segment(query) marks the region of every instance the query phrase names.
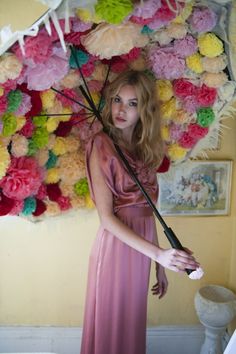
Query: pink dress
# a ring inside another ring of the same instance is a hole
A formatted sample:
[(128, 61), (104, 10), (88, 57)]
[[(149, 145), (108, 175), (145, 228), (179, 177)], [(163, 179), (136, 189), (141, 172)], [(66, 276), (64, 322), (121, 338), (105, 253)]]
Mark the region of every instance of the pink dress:
[[(150, 268), (150, 259), (122, 242), (115, 236), (100, 226), (90, 257), (86, 304), (82, 339), (81, 354), (144, 354), (146, 345), (146, 318)], [(87, 174), (92, 198), (94, 198), (93, 189), (88, 161), (94, 144), (99, 152), (99, 164), (106, 183), (113, 193), (114, 207), (114, 212), (116, 216), (131, 228), (140, 236), (151, 242), (156, 238), (156, 230), (155, 221), (151, 210), (138, 187), (129, 175), (120, 159), (110, 138), (104, 132), (98, 132), (88, 144), (87, 153)], [(138, 176), (144, 187), (154, 202), (156, 202), (158, 189), (155, 170), (143, 166), (141, 162), (132, 158), (128, 152), (124, 151), (126, 157)]]

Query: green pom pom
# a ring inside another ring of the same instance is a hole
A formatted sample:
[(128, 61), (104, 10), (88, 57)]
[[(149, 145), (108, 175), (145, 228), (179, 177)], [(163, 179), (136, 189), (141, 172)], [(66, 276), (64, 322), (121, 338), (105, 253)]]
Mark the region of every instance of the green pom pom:
[(197, 122), (200, 126), (205, 127), (209, 127), (214, 120), (215, 119), (215, 115), (214, 112), (211, 107), (206, 107), (208, 108), (200, 108), (197, 112)]
[(46, 169), (49, 169), (54, 167), (55, 166), (58, 159), (58, 158), (50, 149), (49, 151), (49, 157), (47, 162), (45, 166), (46, 166)]
[(48, 144), (49, 134), (46, 128), (42, 127), (38, 127), (34, 132), (32, 136), (32, 140), (33, 140), (37, 148), (42, 148)]
[(74, 190), (77, 195), (80, 196), (86, 196), (89, 192), (89, 188), (87, 179), (86, 177), (81, 179), (74, 185)]
[(95, 6), (95, 10), (96, 14), (107, 22), (110, 23), (114, 24), (118, 24), (122, 22), (126, 16), (128, 16), (133, 9), (133, 5), (131, 1), (129, 0), (98, 0), (97, 4)]
[(10, 136), (16, 132), (17, 126), (17, 121), (15, 116), (9, 113), (7, 113), (2, 116), (3, 127), (2, 132), (3, 137), (4, 136)]
[(19, 90), (13, 90), (9, 92), (7, 98), (8, 102), (8, 106), (7, 111), (10, 112), (15, 112), (19, 108), (22, 101), (22, 92)]
[(144, 25), (141, 31), (141, 33), (146, 35), (151, 33), (155, 30), (153, 30), (146, 25)]
[(34, 156), (38, 150), (38, 148), (35, 143), (32, 139), (28, 139), (28, 149), (27, 156)]
[(23, 215), (27, 216), (32, 214), (36, 209), (36, 199), (32, 197), (29, 197), (24, 200), (24, 207), (22, 213)]
[(34, 116), (33, 119), (33, 123), (36, 127), (40, 127), (44, 126), (47, 121), (48, 117), (46, 116)]
[[(73, 49), (73, 54), (72, 51), (70, 57), (69, 61), (69, 64), (71, 68), (73, 68), (77, 69), (78, 68), (77, 61), (80, 67), (88, 62), (89, 58), (88, 54), (79, 49)], [(75, 59), (75, 55), (77, 59), (76, 61)]]

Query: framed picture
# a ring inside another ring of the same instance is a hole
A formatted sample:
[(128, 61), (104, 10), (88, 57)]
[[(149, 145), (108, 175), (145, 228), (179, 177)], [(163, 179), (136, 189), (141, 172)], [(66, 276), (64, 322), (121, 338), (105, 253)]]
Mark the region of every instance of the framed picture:
[(172, 167), (168, 173), (162, 174), (158, 174), (159, 188), (158, 209), (161, 215), (171, 216), (176, 215), (190, 216), (199, 215), (225, 215), (229, 214), (230, 204), (231, 174), (232, 176), (232, 161), (191, 161)]

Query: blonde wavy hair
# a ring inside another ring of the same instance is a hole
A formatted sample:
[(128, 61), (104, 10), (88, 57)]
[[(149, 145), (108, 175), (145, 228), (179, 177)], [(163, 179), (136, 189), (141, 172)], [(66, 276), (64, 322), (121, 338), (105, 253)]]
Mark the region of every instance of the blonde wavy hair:
[(132, 138), (132, 145), (137, 156), (141, 160), (147, 165), (151, 167), (158, 167), (163, 159), (164, 151), (164, 146), (161, 134), (161, 121), (159, 109), (159, 104), (155, 84), (144, 72), (138, 71), (130, 70), (120, 74), (117, 78), (108, 85), (105, 91), (105, 105), (103, 110), (102, 117), (105, 126), (116, 142), (122, 142), (121, 130), (115, 127), (112, 120), (111, 107), (112, 101), (119, 92), (122, 87), (126, 85), (134, 86), (138, 101), (138, 105), (137, 107), (139, 115), (139, 119), (135, 127)]

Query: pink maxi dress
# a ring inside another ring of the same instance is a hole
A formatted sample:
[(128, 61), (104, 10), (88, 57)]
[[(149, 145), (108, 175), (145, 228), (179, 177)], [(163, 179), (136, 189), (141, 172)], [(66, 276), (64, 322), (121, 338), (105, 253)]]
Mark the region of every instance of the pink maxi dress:
[[(81, 350), (80, 354), (145, 354), (146, 344), (146, 329), (147, 297), (149, 284), (150, 264), (150, 259), (146, 256), (128, 246), (111, 233), (100, 226), (90, 255), (88, 281)], [(110, 138), (103, 132), (98, 132), (88, 144), (86, 157), (87, 165), (87, 174), (92, 198), (94, 199), (93, 188), (89, 165), (89, 158), (94, 145), (97, 149), (99, 158), (98, 162), (107, 185), (113, 193), (114, 207), (114, 212), (120, 220), (131, 228), (141, 237), (151, 242), (157, 237), (155, 222), (152, 212), (141, 192), (126, 170), (121, 161)], [(141, 162), (134, 159), (127, 151), (123, 150), (126, 157), (138, 176), (144, 187), (155, 203), (157, 198), (158, 189), (155, 170), (143, 166)]]

